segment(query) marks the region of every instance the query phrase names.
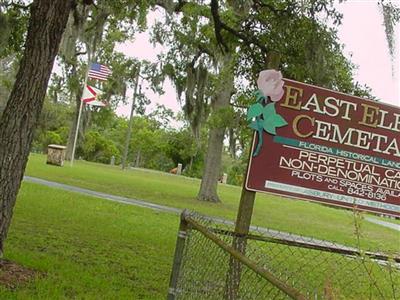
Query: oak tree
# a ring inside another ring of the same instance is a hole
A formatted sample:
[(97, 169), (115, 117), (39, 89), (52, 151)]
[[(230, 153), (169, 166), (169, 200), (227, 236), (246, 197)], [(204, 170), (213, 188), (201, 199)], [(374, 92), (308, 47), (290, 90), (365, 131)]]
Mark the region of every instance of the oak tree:
[(29, 24), (22, 56), (14, 85), (8, 101), (0, 120), (0, 207), (1, 211), (0, 218), (0, 253), (2, 254), (17, 195), (24, 173), (33, 137), (33, 133), (42, 109), (48, 83), (61, 38), (65, 28), (70, 10), (76, 2), (72, 0), (34, 0), (30, 6), (30, 13)]

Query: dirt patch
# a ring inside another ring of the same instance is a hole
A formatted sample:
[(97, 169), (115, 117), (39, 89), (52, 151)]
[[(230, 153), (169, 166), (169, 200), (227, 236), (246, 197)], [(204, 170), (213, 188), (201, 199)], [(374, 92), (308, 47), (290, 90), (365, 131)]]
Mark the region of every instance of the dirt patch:
[(10, 289), (13, 289), (30, 281), (34, 279), (35, 277), (40, 276), (40, 272), (25, 267), (4, 259), (0, 259), (0, 284)]

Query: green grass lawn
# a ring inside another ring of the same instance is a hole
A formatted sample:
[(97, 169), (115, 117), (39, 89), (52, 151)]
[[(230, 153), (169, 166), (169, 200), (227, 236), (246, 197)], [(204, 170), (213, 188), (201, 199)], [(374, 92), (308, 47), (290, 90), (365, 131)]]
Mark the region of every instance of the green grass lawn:
[[(88, 299), (165, 299), (167, 290), (179, 220), (177, 215), (122, 204), (30, 183), (23, 183), (18, 197), (13, 220), (5, 247), (5, 258), (39, 271), (44, 274), (33, 282), (21, 286), (12, 291), (0, 286), (0, 299), (61, 299), (65, 298)], [(222, 203), (216, 204), (200, 202), (195, 199), (199, 184), (197, 180), (144, 170), (122, 171), (116, 167), (77, 161), (73, 168), (68, 165), (62, 168), (46, 165), (44, 155), (31, 155), (26, 174), (108, 193), (125, 196), (176, 207), (192, 209), (208, 214), (233, 219), (235, 218), (241, 188), (223, 185), (219, 187)], [(349, 211), (335, 209), (316, 204), (265, 195), (257, 195), (253, 224), (353, 245), (355, 244), (353, 217)], [(369, 248), (399, 251), (399, 235), (396, 231), (363, 221), (361, 242)]]
[(61, 299), (65, 298), (88, 299), (165, 299), (166, 295), (176, 236), (179, 221), (177, 216), (99, 199), (67, 192), (30, 183), (24, 183), (18, 197), (15, 213), (6, 244), (5, 258), (44, 273), (42, 277), (13, 291), (0, 287), (0, 299)]
[[(240, 194), (240, 187), (225, 185), (219, 185), (219, 192), (222, 202), (217, 204), (202, 202), (195, 199), (200, 184), (199, 180), (157, 172), (145, 170), (136, 170), (123, 171), (116, 167), (80, 161), (75, 162), (72, 168), (68, 163), (63, 167), (58, 167), (46, 165), (44, 155), (32, 154), (28, 164), (26, 174), (33, 176), (103, 192), (128, 197), (141, 199), (151, 202), (181, 208), (188, 208), (202, 213), (235, 220)], [(356, 239), (354, 233), (354, 219), (351, 211), (329, 207), (305, 201), (297, 201), (275, 196), (263, 194), (257, 194), (252, 224), (284, 231), (335, 241), (349, 245), (356, 245)], [(362, 225), (362, 244), (366, 249), (400, 252), (400, 234), (393, 230), (364, 221)]]

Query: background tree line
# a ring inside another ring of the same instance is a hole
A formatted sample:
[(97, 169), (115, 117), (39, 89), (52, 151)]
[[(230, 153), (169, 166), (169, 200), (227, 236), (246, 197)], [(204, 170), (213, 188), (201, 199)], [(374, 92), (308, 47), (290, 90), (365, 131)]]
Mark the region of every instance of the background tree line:
[[(183, 165), (183, 175), (192, 177), (201, 178), (204, 165), (204, 155), (206, 148), (207, 127), (203, 129), (199, 137), (195, 139), (189, 126), (182, 116), (177, 116), (174, 112), (162, 105), (157, 105), (154, 110), (146, 114), (138, 114), (134, 116), (133, 121), (132, 135), (129, 146), (128, 159), (130, 167), (146, 168), (168, 172), (180, 163)], [(110, 164), (113, 157), (115, 165), (120, 165), (125, 142), (125, 135), (128, 125), (128, 119), (117, 115), (113, 110), (105, 108), (92, 113), (90, 123), (86, 129), (82, 140), (77, 149), (76, 157), (89, 161)], [(54, 104), (48, 97), (45, 102), (35, 134), (32, 146), (32, 152), (41, 153), (46, 153), (48, 144), (67, 145), (69, 129), (74, 110), (66, 103), (59, 102)], [(227, 145), (223, 154), (223, 163), (219, 174), (228, 173), (228, 183), (237, 185), (241, 183), (245, 166), (245, 160), (240, 160), (236, 150), (234, 158)], [(182, 119), (184, 125), (177, 128), (171, 127), (172, 120)]]

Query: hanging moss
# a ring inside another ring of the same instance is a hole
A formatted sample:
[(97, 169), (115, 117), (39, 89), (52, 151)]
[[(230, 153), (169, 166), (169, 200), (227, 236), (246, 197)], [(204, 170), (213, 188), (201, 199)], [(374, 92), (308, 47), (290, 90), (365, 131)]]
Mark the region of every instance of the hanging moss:
[(230, 7), (232, 7), (232, 8), (235, 13), (236, 14), (240, 16), (244, 16), (248, 14), (252, 5), (253, 5), (253, 1), (251, 0), (244, 0), (240, 1), (234, 0), (228, 0), (227, 2)]
[(396, 7), (391, 3), (389, 1), (389, 3), (382, 1), (380, 4), (384, 22), (383, 23), (385, 30), (386, 38), (388, 45), (388, 47), (392, 62), (392, 72), (394, 72), (395, 50), (395, 26), (398, 21), (399, 23), (400, 17), (400, 9)]
[(186, 84), (185, 99), (185, 105), (184, 110), (185, 108), (185, 114), (190, 118), (192, 115), (194, 108), (195, 103), (194, 102), (194, 92), (196, 85), (196, 83), (195, 70), (192, 64), (188, 64), (186, 72), (187, 72)]
[(91, 60), (93, 59), (93, 55), (97, 52), (97, 48), (101, 42), (103, 38), (103, 34), (106, 23), (108, 18), (110, 14), (108, 9), (99, 7), (97, 12), (93, 17), (93, 21), (87, 24), (84, 35), (82, 38), (84, 41), (88, 50), (89, 59)]
[(187, 69), (187, 74), (185, 90), (185, 104), (183, 108), (186, 117), (189, 121), (193, 134), (197, 140), (200, 135), (200, 127), (203, 121), (206, 117), (206, 111), (207, 103), (205, 100), (205, 92), (207, 84), (208, 78), (208, 70), (201, 61), (196, 68), (192, 64), (188, 64)]
[(0, 13), (0, 51), (5, 47), (7, 46), (8, 40), (10, 33), (11, 32), (9, 23), (7, 18), (4, 14)]
[(204, 103), (204, 98), (206, 85), (208, 78), (208, 70), (203, 65), (199, 65), (199, 66), (196, 71), (197, 92), (196, 94), (197, 102), (202, 103)]
[(87, 18), (88, 12), (89, 11), (87, 7), (82, 5), (78, 5), (70, 14), (60, 45), (60, 51), (59, 49), (60, 54), (68, 63), (72, 63), (75, 58), (76, 50), (76, 46), (78, 39), (82, 37), (85, 22)]

